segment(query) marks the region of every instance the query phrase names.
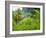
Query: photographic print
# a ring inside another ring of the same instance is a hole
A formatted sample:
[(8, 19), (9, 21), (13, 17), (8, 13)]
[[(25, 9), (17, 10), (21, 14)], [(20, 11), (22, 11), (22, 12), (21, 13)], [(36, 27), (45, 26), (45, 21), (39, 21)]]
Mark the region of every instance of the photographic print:
[(22, 31), (31, 30), (29, 31), (34, 30), (40, 30), (40, 8), (36, 8), (26, 7), (14, 7), (13, 5), (12, 12), (12, 31)]
[(34, 35), (43, 35), (44, 33), (44, 17), (43, 19), (44, 15), (43, 17), (44, 13), (44, 4), (43, 3), (39, 3), (35, 4), (37, 3), (24, 2), (14, 2), (8, 1), (10, 2), (6, 2), (6, 37), (9, 36), (7, 37), (11, 36), (9, 37), (14, 36), (21, 36)]

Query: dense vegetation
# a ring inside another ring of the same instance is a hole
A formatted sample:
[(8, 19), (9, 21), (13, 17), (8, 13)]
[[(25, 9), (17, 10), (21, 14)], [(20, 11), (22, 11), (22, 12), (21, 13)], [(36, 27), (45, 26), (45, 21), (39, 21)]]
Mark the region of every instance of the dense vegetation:
[(11, 30), (15, 31), (19, 31), (30, 30), (39, 30), (40, 28), (40, 8), (29, 8), (23, 7), (21, 11), (19, 7), (18, 9), (14, 11), (13, 9), (12, 14), (12, 27), (13, 29)]

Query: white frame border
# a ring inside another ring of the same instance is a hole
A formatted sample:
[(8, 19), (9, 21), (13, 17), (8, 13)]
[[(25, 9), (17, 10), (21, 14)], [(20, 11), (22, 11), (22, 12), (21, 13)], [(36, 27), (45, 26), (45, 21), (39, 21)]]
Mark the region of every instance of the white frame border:
[[(31, 33), (42, 33), (43, 31), (43, 14), (42, 9), (43, 11), (43, 6), (41, 5), (21, 5), (17, 4), (19, 5), (14, 4), (10, 4), (10, 34), (20, 34)], [(40, 8), (40, 30), (36, 30), (30, 31), (15, 31), (17, 32), (13, 31), (12, 30), (12, 18), (11, 20), (12, 16), (12, 6), (16, 6), (23, 7), (29, 7)]]

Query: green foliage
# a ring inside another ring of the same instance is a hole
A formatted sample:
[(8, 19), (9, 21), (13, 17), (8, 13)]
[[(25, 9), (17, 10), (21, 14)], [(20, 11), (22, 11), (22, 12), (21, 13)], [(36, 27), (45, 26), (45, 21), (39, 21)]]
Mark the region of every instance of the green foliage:
[(13, 18), (16, 22), (16, 25), (22, 18), (21, 17), (22, 13), (21, 15), (21, 10), (19, 8), (18, 10), (14, 12), (17, 14), (13, 14)]
[(13, 28), (12, 26), (13, 30), (14, 31), (18, 31), (31, 30), (39, 30), (40, 28), (40, 11), (39, 13), (40, 10), (35, 8), (34, 11), (31, 12), (30, 10), (30, 14), (26, 17), (22, 18), (23, 13), (22, 15), (23, 12), (19, 9), (11, 12), (13, 13), (12, 16), (12, 24)]

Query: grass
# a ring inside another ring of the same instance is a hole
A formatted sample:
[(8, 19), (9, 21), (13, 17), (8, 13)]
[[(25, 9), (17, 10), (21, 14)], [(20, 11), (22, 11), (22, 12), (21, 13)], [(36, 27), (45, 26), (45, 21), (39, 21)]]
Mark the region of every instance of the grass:
[(30, 30), (40, 30), (40, 21), (39, 20), (28, 17), (29, 18), (25, 18), (22, 20), (17, 24), (16, 23), (13, 19), (13, 31), (19, 31)]

